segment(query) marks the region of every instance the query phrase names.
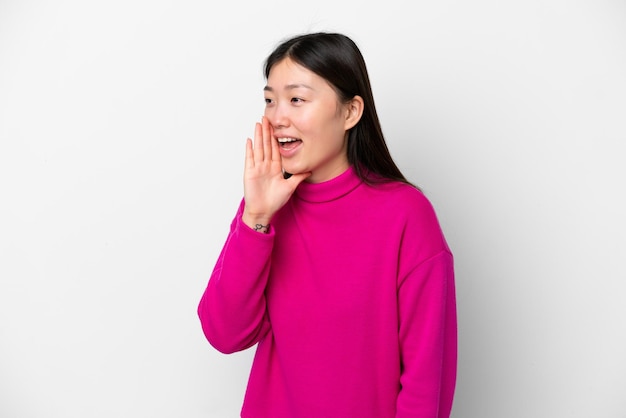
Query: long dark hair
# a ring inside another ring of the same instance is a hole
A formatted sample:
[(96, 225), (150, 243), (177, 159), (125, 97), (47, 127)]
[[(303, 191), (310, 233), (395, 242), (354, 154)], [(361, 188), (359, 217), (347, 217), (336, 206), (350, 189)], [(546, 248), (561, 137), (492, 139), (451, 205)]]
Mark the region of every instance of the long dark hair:
[(349, 131), (347, 155), (349, 163), (353, 166), (357, 175), (368, 184), (393, 180), (410, 184), (393, 161), (385, 141), (375, 106), (369, 78), (364, 59), (357, 45), (347, 36), (337, 33), (319, 32), (299, 35), (282, 42), (268, 57), (265, 63), (264, 72), (266, 79), (274, 65), (287, 58), (315, 73), (326, 80), (336, 91), (342, 103), (347, 103), (357, 95), (363, 99), (364, 107), (361, 120)]

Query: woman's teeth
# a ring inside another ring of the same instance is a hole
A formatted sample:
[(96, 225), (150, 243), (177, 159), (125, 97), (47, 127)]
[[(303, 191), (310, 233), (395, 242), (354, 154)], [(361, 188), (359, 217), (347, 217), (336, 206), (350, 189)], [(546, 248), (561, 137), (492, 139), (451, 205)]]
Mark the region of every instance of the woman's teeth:
[(290, 150), (295, 149), (298, 145), (299, 142), (303, 142), (299, 139), (295, 138), (277, 138), (280, 147), (284, 150)]

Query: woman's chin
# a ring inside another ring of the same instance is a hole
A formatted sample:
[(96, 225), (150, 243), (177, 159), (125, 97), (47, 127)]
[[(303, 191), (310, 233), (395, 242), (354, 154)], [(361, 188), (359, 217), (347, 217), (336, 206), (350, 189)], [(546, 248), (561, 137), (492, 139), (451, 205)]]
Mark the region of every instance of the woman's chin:
[(282, 168), (286, 179), (287, 178), (288, 178), (295, 174), (305, 172), (301, 169), (294, 165), (285, 165), (284, 163)]

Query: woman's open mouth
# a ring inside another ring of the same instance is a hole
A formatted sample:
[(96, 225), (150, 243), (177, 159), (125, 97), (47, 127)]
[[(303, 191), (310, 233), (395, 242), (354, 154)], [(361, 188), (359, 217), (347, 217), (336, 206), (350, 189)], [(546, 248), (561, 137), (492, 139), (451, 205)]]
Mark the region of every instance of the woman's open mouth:
[(288, 137), (284, 137), (282, 138), (277, 138), (279, 145), (279, 149), (281, 156), (287, 158), (292, 156), (297, 153), (303, 142), (300, 139)]
[(296, 148), (302, 141), (300, 139), (294, 138), (278, 138), (279, 145), (281, 149), (287, 150), (291, 150)]

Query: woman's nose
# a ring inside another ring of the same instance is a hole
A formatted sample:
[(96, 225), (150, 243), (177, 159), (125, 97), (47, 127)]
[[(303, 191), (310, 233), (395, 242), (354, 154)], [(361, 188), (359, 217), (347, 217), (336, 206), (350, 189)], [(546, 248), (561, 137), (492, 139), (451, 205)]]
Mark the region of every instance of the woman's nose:
[(277, 105), (271, 108), (266, 108), (265, 115), (274, 129), (278, 129), (286, 127), (289, 125), (289, 120), (287, 111), (282, 105)]

